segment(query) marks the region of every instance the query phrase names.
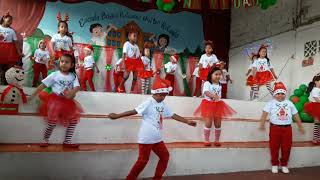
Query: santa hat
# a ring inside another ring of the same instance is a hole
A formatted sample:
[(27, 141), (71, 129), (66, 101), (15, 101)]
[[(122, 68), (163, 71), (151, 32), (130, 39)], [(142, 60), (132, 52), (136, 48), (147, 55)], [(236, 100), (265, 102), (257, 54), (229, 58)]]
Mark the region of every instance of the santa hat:
[(273, 95), (280, 94), (278, 93), (282, 93), (286, 94), (287, 90), (285, 86), (282, 82), (276, 82), (274, 85)]
[(176, 54), (174, 55), (173, 55), (169, 58), (171, 58), (177, 62), (178, 62), (179, 58), (180, 57)]
[(153, 94), (164, 93), (168, 93), (173, 90), (172, 89), (170, 81), (162, 79), (158, 77), (159, 78), (156, 78), (154, 83), (152, 87), (151, 93)]
[(93, 46), (92, 45), (88, 45), (84, 47), (84, 49), (89, 50), (92, 52), (94, 51)]

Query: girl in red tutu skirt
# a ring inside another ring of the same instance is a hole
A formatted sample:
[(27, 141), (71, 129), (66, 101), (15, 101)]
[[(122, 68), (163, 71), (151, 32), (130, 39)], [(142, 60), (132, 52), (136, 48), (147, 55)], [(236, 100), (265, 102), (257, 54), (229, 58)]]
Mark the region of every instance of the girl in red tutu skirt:
[(42, 81), (42, 83), (31, 96), (29, 100), (33, 99), (36, 95), (40, 93), (44, 88), (48, 87), (52, 87), (52, 93), (47, 96), (42, 93), (40, 99), (41, 97), (42, 102), (40, 106), (40, 113), (44, 116), (47, 121), (47, 125), (44, 132), (43, 141), (40, 145), (42, 147), (47, 147), (49, 144), (49, 139), (57, 123), (67, 127), (65, 139), (63, 143), (63, 147), (69, 147), (76, 148), (80, 145), (71, 143), (71, 140), (76, 126), (80, 119), (80, 113), (83, 112), (81, 106), (74, 99), (77, 93), (80, 89), (79, 81), (75, 72), (75, 60), (73, 56), (68, 54), (64, 54), (66, 55), (62, 55), (59, 62), (60, 70), (50, 74), (49, 76)]
[(246, 83), (246, 85), (250, 87), (250, 100), (251, 102), (254, 98), (253, 99), (254, 95), (253, 97), (254, 93), (254, 89), (253, 87), (255, 86), (253, 86), (255, 83), (252, 72), (253, 66), (253, 65), (257, 59), (258, 55), (254, 54), (252, 54), (252, 56), (250, 58), (251, 62), (249, 66), (248, 70), (246, 74), (247, 78)]
[(20, 48), (15, 31), (11, 26), (13, 22), (13, 18), (8, 11), (1, 16), (0, 23), (0, 84), (3, 84), (5, 81), (5, 73), (10, 67), (9, 63), (10, 64), (15, 64), (23, 55)]
[(123, 46), (123, 57), (125, 64), (125, 69), (124, 78), (121, 82), (117, 89), (119, 93), (121, 93), (126, 92), (122, 89), (120, 88), (124, 86), (124, 84), (129, 77), (129, 76), (132, 71), (133, 75), (132, 84), (130, 93), (133, 93), (137, 80), (137, 75), (139, 71), (143, 71), (144, 70), (144, 66), (142, 61), (140, 57), (140, 51), (138, 45), (136, 44), (138, 35), (136, 31), (133, 31), (129, 32), (128, 37), (129, 41), (125, 42)]
[(65, 54), (68, 54), (73, 55), (73, 39), (72, 35), (69, 31), (68, 24), (69, 18), (68, 14), (65, 14), (64, 19), (63, 21), (60, 13), (60, 11), (57, 16), (58, 26), (58, 33), (53, 35), (51, 39), (51, 43), (54, 51), (54, 57), (55, 63), (54, 61), (55, 69), (59, 70), (59, 65), (58, 61), (61, 56)]
[(252, 65), (253, 69), (253, 77), (255, 81), (254, 86), (253, 84), (254, 94), (254, 100), (258, 100), (259, 96), (259, 86), (267, 85), (266, 86), (271, 95), (273, 95), (273, 89), (271, 86), (271, 82), (276, 80), (278, 78), (277, 77), (272, 66), (270, 62), (270, 60), (267, 55), (267, 47), (264, 45), (263, 45), (259, 48), (258, 53), (258, 57), (254, 64)]
[(310, 82), (308, 87), (307, 92), (311, 94), (310, 95), (309, 98), (311, 102), (307, 103), (304, 107), (304, 111), (313, 117), (315, 122), (314, 126), (313, 135), (313, 143), (316, 145), (320, 145), (320, 74), (316, 74), (318, 75), (314, 76), (312, 82)]
[(194, 114), (196, 115), (201, 115), (205, 123), (204, 134), (204, 140), (205, 138), (204, 145), (207, 146), (211, 146), (210, 139), (210, 133), (212, 125), (212, 122), (214, 122), (215, 130), (215, 139), (214, 146), (221, 146), (219, 141), (221, 132), (221, 122), (222, 118), (229, 117), (235, 114), (236, 112), (223, 101), (221, 99), (221, 86), (219, 82), (222, 75), (221, 69), (215, 66), (209, 73), (206, 81), (203, 86), (202, 92), (204, 97), (200, 105), (196, 110)]
[(207, 81), (207, 77), (209, 72), (211, 68), (215, 66), (215, 65), (218, 61), (218, 60), (215, 54), (213, 54), (213, 50), (214, 46), (212, 42), (213, 41), (207, 40), (209, 41), (205, 41), (205, 54), (202, 55), (199, 61), (199, 74), (200, 78), (203, 82)]
[(143, 55), (141, 58), (142, 61), (144, 65), (144, 70), (138, 72), (138, 77), (141, 78), (141, 94), (148, 94), (148, 91), (150, 87), (150, 80), (152, 76), (153, 78), (154, 73), (151, 67), (150, 50), (151, 44), (147, 42), (144, 45)]

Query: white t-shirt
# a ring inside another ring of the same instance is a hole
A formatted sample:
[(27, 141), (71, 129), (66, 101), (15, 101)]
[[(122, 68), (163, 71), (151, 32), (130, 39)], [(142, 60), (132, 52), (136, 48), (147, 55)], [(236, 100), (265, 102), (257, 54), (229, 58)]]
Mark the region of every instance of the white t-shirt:
[(271, 123), (277, 125), (288, 125), (292, 123), (292, 117), (293, 115), (298, 113), (297, 109), (296, 108), (292, 102), (288, 100), (283, 100), (285, 101), (280, 102), (276, 100), (271, 100), (271, 101), (267, 103), (263, 109), (265, 112), (269, 113)]
[(227, 77), (229, 74), (226, 69), (223, 69), (222, 71), (223, 75), (222, 73), (222, 78), (220, 79), (220, 83), (223, 84), (227, 84)]
[(146, 71), (150, 71), (151, 69), (150, 61), (151, 61), (148, 57), (144, 56), (142, 56), (141, 59), (144, 65), (144, 67)]
[(192, 75), (196, 76), (194, 77), (199, 77), (199, 67), (196, 67), (194, 70)]
[(221, 85), (217, 84), (212, 84), (208, 81), (206, 81), (203, 86), (202, 93), (204, 97), (204, 99), (209, 100), (207, 101), (212, 101), (214, 100), (209, 97), (205, 95), (205, 92), (209, 91), (210, 93), (215, 94), (217, 94), (221, 99)]
[(107, 33), (105, 32), (104, 31), (102, 37), (93, 37), (91, 38), (91, 42), (93, 45), (106, 46), (106, 39)]
[(211, 56), (207, 56), (206, 54), (203, 54), (200, 59), (199, 62), (200, 65), (201, 63), (203, 68), (207, 68), (208, 66), (212, 66), (214, 64), (218, 62), (218, 60), (216, 56), (217, 55), (212, 54)]
[(273, 68), (271, 64), (267, 62), (269, 61), (265, 58), (261, 59), (262, 58), (258, 58), (254, 63), (253, 65), (252, 63), (252, 67), (253, 67), (257, 68), (257, 72), (260, 72), (271, 71), (269, 70)]
[(56, 34), (52, 36), (51, 41), (52, 42), (54, 42), (54, 50), (57, 51), (60, 49), (67, 51), (70, 51), (70, 47), (72, 47), (72, 41), (70, 37), (66, 35), (62, 37), (61, 36), (60, 34)]
[(314, 87), (310, 93), (309, 99), (311, 102), (315, 102), (317, 101), (313, 98), (315, 97), (316, 98), (320, 98), (320, 88)]
[(95, 63), (94, 59), (90, 54), (88, 57), (87, 55), (84, 59), (84, 68), (86, 69), (89, 68), (87, 69), (93, 68), (94, 63)]
[(128, 41), (124, 43), (123, 48), (123, 53), (125, 53), (127, 57), (132, 58), (136, 58), (140, 57), (140, 52), (139, 48), (137, 44), (132, 45), (134, 44), (132, 44)]
[(177, 64), (175, 63), (173, 63), (170, 61), (164, 65), (165, 69), (166, 69), (166, 73), (170, 74), (174, 74), (177, 68)]
[(153, 144), (158, 143), (162, 141), (162, 137), (161, 132), (162, 126), (160, 120), (160, 115), (161, 113), (163, 119), (165, 118), (169, 118), (173, 116), (173, 113), (164, 102), (162, 102), (158, 103), (153, 97), (149, 98), (137, 107), (135, 109), (137, 113), (142, 115), (143, 118), (139, 132), (138, 139), (138, 143), (143, 144)]
[(12, 28), (8, 27), (3, 27), (1, 24), (0, 26), (0, 42), (10, 42), (17, 41), (17, 37), (15, 32)]
[(50, 59), (50, 55), (48, 51), (46, 50), (36, 49), (35, 54), (34, 52), (35, 62), (42, 64), (47, 64)]
[(78, 79), (76, 75), (72, 73), (70, 73), (67, 75), (62, 74), (60, 71), (57, 71), (52, 73), (43, 80), (42, 81), (43, 84), (48, 87), (52, 87), (52, 91), (57, 94), (60, 95), (67, 89), (71, 89), (75, 87), (80, 87)]

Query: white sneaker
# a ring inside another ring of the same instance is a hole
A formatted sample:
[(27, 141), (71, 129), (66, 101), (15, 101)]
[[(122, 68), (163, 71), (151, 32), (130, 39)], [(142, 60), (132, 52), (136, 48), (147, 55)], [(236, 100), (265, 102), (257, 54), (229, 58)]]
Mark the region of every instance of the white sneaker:
[(282, 168), (282, 172), (286, 174), (290, 173), (289, 172), (289, 171), (288, 167), (284, 166)]
[(274, 174), (278, 173), (278, 166), (272, 166), (271, 170), (273, 174), (274, 172)]

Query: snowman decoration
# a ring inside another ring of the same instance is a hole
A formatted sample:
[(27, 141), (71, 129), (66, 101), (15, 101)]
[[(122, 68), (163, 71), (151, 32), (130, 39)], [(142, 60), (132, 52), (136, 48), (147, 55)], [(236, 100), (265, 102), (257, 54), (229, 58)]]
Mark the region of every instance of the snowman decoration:
[(9, 84), (2, 93), (1, 96), (0, 102), (4, 104), (19, 104), (19, 99), (21, 98), (24, 104), (25, 103), (27, 102), (27, 99), (22, 87), (22, 86), (24, 82), (24, 72), (21, 66), (15, 66), (13, 67), (6, 71), (5, 76), (7, 83)]

